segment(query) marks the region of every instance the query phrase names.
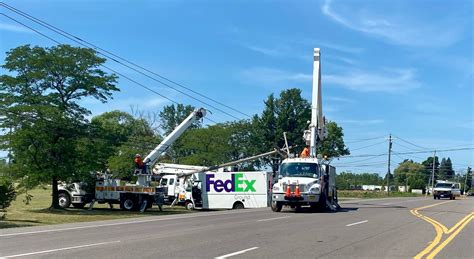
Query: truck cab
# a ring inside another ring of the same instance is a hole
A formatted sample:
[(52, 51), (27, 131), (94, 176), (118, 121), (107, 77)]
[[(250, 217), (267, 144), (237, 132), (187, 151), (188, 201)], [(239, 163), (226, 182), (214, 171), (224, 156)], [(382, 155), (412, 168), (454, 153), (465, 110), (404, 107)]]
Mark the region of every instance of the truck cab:
[(315, 158), (290, 158), (284, 160), (280, 166), (278, 174), (278, 181), (273, 185), (272, 192), (272, 200), (271, 207), (273, 211), (277, 212), (281, 211), (282, 207), (285, 205), (298, 209), (302, 206), (309, 205), (311, 208), (326, 207), (326, 200), (336, 200), (335, 179), (335, 168), (328, 165), (322, 164)]

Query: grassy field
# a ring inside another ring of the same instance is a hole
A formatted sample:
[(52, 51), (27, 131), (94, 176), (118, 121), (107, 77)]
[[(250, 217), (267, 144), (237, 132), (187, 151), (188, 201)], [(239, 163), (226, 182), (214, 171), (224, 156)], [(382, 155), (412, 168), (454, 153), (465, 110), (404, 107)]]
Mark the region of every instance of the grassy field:
[(375, 191), (352, 190), (351, 190), (338, 190), (337, 192), (338, 198), (342, 199), (347, 198), (377, 198), (398, 197), (420, 197), (423, 195), (419, 194), (402, 192), (390, 192), (390, 196), (387, 196), (387, 192)]
[(0, 228), (6, 228), (45, 225), (51, 224), (70, 223), (104, 220), (126, 218), (151, 216), (156, 215), (164, 215), (186, 213), (191, 213), (181, 207), (164, 207), (161, 213), (156, 206), (144, 213), (123, 211), (119, 209), (119, 205), (114, 205), (114, 209), (110, 209), (107, 204), (95, 204), (94, 209), (90, 211), (86, 209), (74, 209), (71, 205), (71, 208), (63, 210), (52, 210), (48, 208), (51, 202), (51, 188), (39, 188), (29, 192), (33, 197), (29, 205), (24, 204), (25, 195), (19, 195), (7, 210), (7, 216), (5, 220), (0, 220)]

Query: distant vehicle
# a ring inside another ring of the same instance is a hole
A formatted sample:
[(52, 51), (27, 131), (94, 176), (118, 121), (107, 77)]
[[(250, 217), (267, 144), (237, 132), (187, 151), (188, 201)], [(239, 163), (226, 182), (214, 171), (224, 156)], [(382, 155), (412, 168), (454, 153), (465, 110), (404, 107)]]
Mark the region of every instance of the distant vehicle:
[(461, 184), (452, 182), (444, 181), (438, 181), (435, 186), (433, 190), (433, 199), (448, 198), (452, 200), (453, 200), (457, 197), (460, 197), (461, 192), (460, 191), (460, 185)]

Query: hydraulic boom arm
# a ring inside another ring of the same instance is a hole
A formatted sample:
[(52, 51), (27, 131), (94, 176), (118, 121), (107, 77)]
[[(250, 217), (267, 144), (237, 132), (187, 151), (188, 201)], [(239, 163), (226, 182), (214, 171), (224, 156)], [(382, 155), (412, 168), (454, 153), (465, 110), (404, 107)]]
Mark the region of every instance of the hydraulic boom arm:
[(201, 119), (206, 115), (206, 111), (203, 107), (195, 110), (177, 127), (152, 151), (145, 157), (144, 162), (146, 164), (149, 166), (153, 166), (157, 159), (162, 156), (165, 152), (185, 131), (187, 129), (197, 120)]

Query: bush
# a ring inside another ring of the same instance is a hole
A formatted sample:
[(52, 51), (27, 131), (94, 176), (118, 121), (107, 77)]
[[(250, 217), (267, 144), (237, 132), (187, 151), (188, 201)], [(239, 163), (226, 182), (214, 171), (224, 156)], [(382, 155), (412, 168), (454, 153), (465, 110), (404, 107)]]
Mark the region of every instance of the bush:
[(6, 216), (6, 210), (10, 205), (13, 200), (15, 200), (16, 196), (16, 192), (13, 185), (14, 184), (9, 181), (0, 179), (0, 212), (3, 212), (3, 215), (0, 216), (0, 219), (4, 219)]

